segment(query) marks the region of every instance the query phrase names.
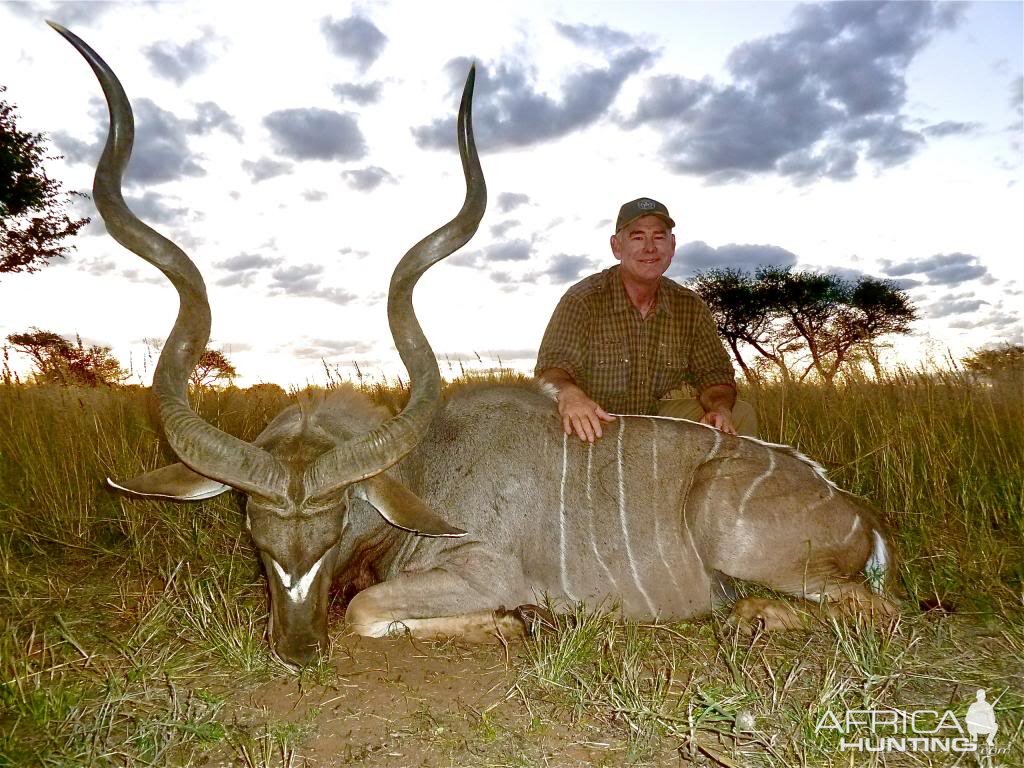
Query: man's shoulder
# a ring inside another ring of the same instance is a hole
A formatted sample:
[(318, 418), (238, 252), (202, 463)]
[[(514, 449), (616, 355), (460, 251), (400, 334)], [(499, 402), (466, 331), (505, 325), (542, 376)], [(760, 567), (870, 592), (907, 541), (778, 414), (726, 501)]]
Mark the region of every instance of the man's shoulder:
[(705, 305), (704, 301), (699, 294), (692, 290), (667, 277), (662, 277), (661, 289), (665, 291), (669, 301), (675, 303), (682, 305), (691, 305), (695, 303)]
[(572, 285), (563, 295), (563, 299), (567, 299), (585, 302), (606, 294), (609, 279), (615, 267), (607, 269), (589, 276)]

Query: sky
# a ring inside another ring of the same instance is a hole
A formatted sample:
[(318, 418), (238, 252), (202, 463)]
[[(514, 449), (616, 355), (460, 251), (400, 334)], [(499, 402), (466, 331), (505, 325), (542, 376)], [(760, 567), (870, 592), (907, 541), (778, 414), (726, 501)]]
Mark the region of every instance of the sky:
[[(921, 313), (911, 337), (896, 339), (887, 361), (914, 365), (1021, 338), (1024, 274), (1022, 168), (1022, 3), (795, 3), (774, 2), (426, 3), (0, 2), (0, 80), (24, 130), (45, 132), (62, 158), (47, 167), (70, 190), (88, 191), (107, 125), (100, 89), (84, 60), (43, 21), (58, 20), (89, 43), (118, 74), (135, 110), (137, 135), (124, 193), (134, 211), (189, 252), (205, 278), (213, 313), (212, 346), (226, 351), (241, 374), (236, 383), (324, 384), (326, 366), (337, 376), (403, 374), (386, 323), (385, 299), (391, 271), (405, 250), (456, 214), (465, 195), (453, 124), (468, 64), (476, 62), (475, 130), (488, 189), (488, 212), (468, 246), (427, 272), (416, 290), (416, 309), (446, 376), (499, 364), (530, 371), (545, 326), (560, 295), (577, 280), (615, 263), (607, 243), (620, 204), (643, 195), (665, 202), (675, 219), (678, 248), (668, 275), (682, 282), (699, 269), (769, 264), (896, 280)], [(169, 332), (178, 305), (175, 292), (157, 270), (111, 241), (89, 200), (76, 209), (94, 221), (75, 238), (75, 251), (34, 274), (0, 275), (0, 338), (35, 327), (109, 346), (141, 383), (148, 383), (154, 349)], [(27, 360), (13, 356), (14, 368), (27, 372)]]

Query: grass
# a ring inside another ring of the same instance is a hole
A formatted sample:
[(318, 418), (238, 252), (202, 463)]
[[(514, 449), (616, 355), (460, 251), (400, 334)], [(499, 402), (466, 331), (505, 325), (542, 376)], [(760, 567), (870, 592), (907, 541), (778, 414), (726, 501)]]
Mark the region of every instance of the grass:
[[(838, 484), (871, 499), (894, 533), (904, 613), (882, 628), (822, 617), (806, 632), (778, 635), (740, 634), (719, 615), (679, 625), (641, 625), (579, 610), (519, 649), (467, 648), (455, 643), (353, 643), (334, 621), (335, 654), (296, 677), (273, 660), (267, 648), (265, 587), (236, 497), (225, 496), (195, 505), (131, 502), (105, 492), (103, 477), (128, 477), (172, 460), (151, 424), (145, 392), (137, 389), (93, 390), (0, 385), (0, 765), (553, 765), (880, 766), (953, 764), (943, 754), (857, 754), (841, 751), (838, 733), (820, 728), (821, 718), (851, 709), (952, 710), (961, 720), (978, 687), (999, 701), (998, 755), (967, 755), (959, 765), (1024, 765), (1024, 391), (1019, 380), (978, 383), (954, 373), (901, 374), (881, 383), (851, 382), (834, 391), (812, 386), (764, 385), (745, 394), (757, 405), (764, 439), (794, 444), (827, 467)], [(253, 391), (209, 391), (199, 403), (205, 417), (225, 430), (251, 440), (288, 399), (267, 386)], [(400, 385), (365, 384), (372, 398), (394, 407), (406, 396)]]

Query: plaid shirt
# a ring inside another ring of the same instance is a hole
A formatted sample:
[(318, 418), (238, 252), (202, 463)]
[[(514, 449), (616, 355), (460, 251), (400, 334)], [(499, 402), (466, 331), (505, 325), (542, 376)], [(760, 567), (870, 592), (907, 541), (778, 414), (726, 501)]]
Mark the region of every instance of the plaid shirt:
[(701, 391), (714, 384), (735, 384), (732, 363), (718, 336), (716, 326), (707, 305), (694, 292), (662, 276), (653, 311), (644, 319), (630, 302), (618, 273), (618, 265), (573, 284), (560, 300), (543, 335), (535, 371), (537, 375), (550, 367), (566, 370), (589, 396), (608, 412), (624, 414), (657, 414), (657, 400), (686, 383)]

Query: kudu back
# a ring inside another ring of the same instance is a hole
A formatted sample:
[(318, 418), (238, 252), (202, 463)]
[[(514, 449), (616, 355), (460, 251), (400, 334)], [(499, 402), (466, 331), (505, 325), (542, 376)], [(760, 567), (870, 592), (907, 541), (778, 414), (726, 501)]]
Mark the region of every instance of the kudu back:
[(865, 570), (878, 580), (890, 562), (884, 531), (866, 503), (834, 487), (819, 467), (790, 448), (727, 435), (693, 421), (621, 415), (599, 442), (590, 444), (565, 436), (551, 393), (538, 386), (470, 386), (443, 402), (437, 362), (412, 310), (412, 289), (424, 271), (471, 240), (485, 211), (486, 189), (472, 133), (473, 69), (467, 79), (456, 126), (467, 191), (458, 216), (411, 248), (395, 269), (388, 296), (388, 316), (397, 349), (410, 374), (409, 404), (394, 417), (352, 389), (299, 396), (251, 444), (222, 432), (195, 415), (187, 400), (187, 379), (209, 339), (210, 311), (202, 277), (185, 253), (134, 216), (121, 199), (121, 178), (130, 156), (134, 129), (129, 101), (110, 67), (75, 34), (52, 24), (89, 62), (102, 86), (110, 112), (110, 132), (94, 178), (94, 200), (109, 232), (119, 243), (159, 268), (179, 292), (180, 310), (154, 372), (153, 391), (164, 433), (181, 462), (111, 486), (133, 496), (188, 501), (206, 499), (233, 488), (246, 494), (246, 520), (266, 572), (270, 596), (270, 640), (278, 657), (301, 666), (328, 650), (327, 609), (332, 582), (357, 590), (345, 614), (354, 632), (375, 637), (402, 630), (424, 637), (456, 635), (471, 639), (524, 632), (527, 620), (518, 608), (548, 597), (556, 607), (580, 600), (643, 619), (677, 619), (707, 613), (722, 596), (727, 578), (748, 579), (806, 599), (871, 598), (862, 581)]

